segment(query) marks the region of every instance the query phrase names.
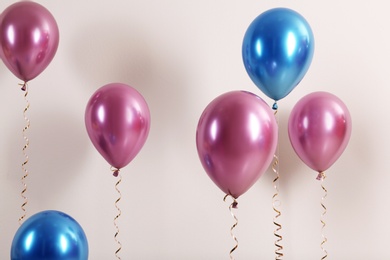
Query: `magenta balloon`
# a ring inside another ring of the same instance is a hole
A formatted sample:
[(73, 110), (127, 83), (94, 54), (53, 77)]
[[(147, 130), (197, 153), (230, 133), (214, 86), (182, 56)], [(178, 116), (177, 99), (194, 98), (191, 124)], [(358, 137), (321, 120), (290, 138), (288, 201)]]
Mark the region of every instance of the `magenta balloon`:
[(36, 77), (47, 67), (54, 57), (58, 47), (59, 39), (59, 32), (56, 21), (50, 12), (44, 7), (34, 2), (26, 1), (22, 1), (11, 5), (0, 14), (0, 54), (4, 63), (11, 72), (20, 79), (26, 82)]
[(237, 198), (244, 193), (256, 182), (269, 166), (272, 160), (277, 144), (277, 126), (275, 118), (269, 106), (261, 99), (257, 96), (251, 93), (242, 91), (233, 91), (224, 94), (213, 100), (205, 109), (200, 118), (197, 129), (196, 138), (197, 151), (201, 162), (208, 175), (223, 192)]
[(85, 113), (85, 123), (88, 134), (94, 146), (110, 165), (119, 169), (129, 164), (138, 153), (143, 146), (147, 138), (150, 127), (150, 114), (148, 106), (145, 100), (139, 92), (133, 88), (127, 85), (119, 83), (111, 83), (102, 87), (95, 92), (90, 99), (87, 105)]
[(291, 113), (288, 124), (288, 132), (291, 144), (297, 154), (305, 164), (314, 170), (322, 172), (328, 169), (341, 155), (347, 146), (351, 133), (351, 119), (350, 114), (346, 106), (339, 98), (332, 94), (325, 92), (316, 92), (305, 96), (295, 105)]

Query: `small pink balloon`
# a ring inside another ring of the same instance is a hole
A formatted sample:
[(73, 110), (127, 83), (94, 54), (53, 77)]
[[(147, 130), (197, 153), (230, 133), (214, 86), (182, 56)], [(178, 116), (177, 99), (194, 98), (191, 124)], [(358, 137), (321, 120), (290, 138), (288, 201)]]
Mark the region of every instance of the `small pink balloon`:
[(272, 160), (277, 144), (277, 126), (275, 118), (272, 111), (266, 103), (257, 96), (251, 93), (243, 91), (233, 91), (224, 94), (213, 100), (205, 109), (201, 116), (197, 127), (196, 140), (197, 149), (200, 160), (205, 170), (209, 176), (220, 189), (225, 193), (237, 198), (244, 193), (256, 182), (269, 166)]
[(51, 13), (44, 7), (34, 2), (26, 1), (21, 1), (11, 5), (0, 14), (0, 55), (4, 63), (13, 74), (25, 82), (31, 80), (40, 74), (47, 67), (54, 57), (58, 47), (59, 41), (59, 32), (57, 24)]
[(87, 105), (85, 113), (85, 121), (87, 132), (93, 144), (98, 151), (106, 160), (109, 164), (118, 169), (122, 168), (131, 162), (141, 149), (146, 141), (150, 127), (150, 114), (148, 106), (142, 95), (135, 89), (127, 85), (119, 83), (112, 83), (99, 88), (91, 97)]
[(337, 161), (345, 149), (350, 138), (352, 125), (350, 114), (345, 104), (339, 98), (332, 94), (325, 92), (314, 92), (303, 97), (294, 107), (290, 115), (288, 125), (288, 132), (290, 141), (296, 153), (304, 163), (315, 171), (322, 172), (326, 170)]

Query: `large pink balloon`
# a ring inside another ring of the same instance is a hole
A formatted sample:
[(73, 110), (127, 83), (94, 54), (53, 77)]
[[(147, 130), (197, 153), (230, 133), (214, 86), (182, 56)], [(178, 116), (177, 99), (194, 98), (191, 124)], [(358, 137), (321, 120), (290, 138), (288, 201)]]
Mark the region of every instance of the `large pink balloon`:
[(119, 83), (111, 83), (102, 87), (95, 92), (90, 99), (87, 105), (85, 113), (85, 123), (88, 134), (94, 146), (110, 165), (118, 169), (122, 168), (131, 162), (143, 146), (147, 138), (150, 127), (150, 113), (146, 101), (138, 91), (127, 85)]
[(237, 198), (248, 190), (259, 178), (264, 173), (271, 163), (277, 144), (277, 126), (275, 118), (272, 111), (266, 103), (257, 96), (251, 93), (242, 91), (233, 91), (224, 94), (213, 100), (205, 109), (200, 118), (197, 129), (196, 138), (197, 151), (201, 162), (208, 175), (223, 192)]
[(296, 153), (304, 163), (315, 171), (322, 172), (328, 169), (341, 155), (347, 146), (351, 133), (351, 119), (350, 114), (346, 106), (339, 98), (332, 94), (325, 92), (315, 92), (305, 96), (296, 104), (291, 112), (288, 124), (288, 130), (290, 141)]
[(40, 74), (47, 67), (54, 57), (58, 47), (59, 39), (59, 32), (56, 21), (50, 12), (44, 7), (34, 2), (26, 1), (22, 1), (11, 5), (0, 14), (0, 54), (4, 63), (13, 74), (25, 82), (31, 80)]

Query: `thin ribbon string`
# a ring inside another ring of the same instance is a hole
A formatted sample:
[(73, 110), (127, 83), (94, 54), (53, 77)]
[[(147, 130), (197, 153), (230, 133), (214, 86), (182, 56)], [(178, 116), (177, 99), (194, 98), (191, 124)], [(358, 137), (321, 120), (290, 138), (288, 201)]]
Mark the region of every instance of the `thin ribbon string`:
[(227, 197), (231, 197), (233, 201), (230, 205), (229, 207), (229, 211), (230, 211), (232, 217), (234, 218), (235, 222), (230, 229), (230, 234), (233, 239), (235, 242), (235, 243), (234, 247), (230, 250), (229, 255), (231, 260), (233, 260), (235, 259), (232, 254), (238, 247), (238, 241), (236, 237), (233, 232), (234, 228), (238, 225), (238, 219), (233, 212), (233, 209), (237, 209), (238, 205), (238, 203), (237, 201), (232, 195), (228, 194), (223, 198), (224, 202), (226, 202)]
[[(281, 204), (279, 198), (278, 200), (279, 192), (279, 180), (280, 176), (279, 171), (279, 158), (278, 160), (279, 152), (279, 145), (277, 145), (277, 150), (275, 155), (274, 153), (274, 157), (272, 165), (272, 169), (276, 176), (273, 182), (275, 193), (272, 197), (272, 203), (273, 209), (276, 214), (274, 218), (273, 219), (273, 224), (277, 227), (274, 231), (274, 236), (276, 237), (276, 241), (274, 243), (275, 247), (276, 245), (275, 254), (275, 260), (281, 260), (284, 255), (283, 254), (282, 249), (283, 251), (283, 247), (281, 244), (283, 238), (281, 234), (279, 233), (282, 228), (282, 226), (277, 220), (281, 215), (281, 211), (277, 208)], [(277, 124), (279, 124), (278, 113), (278, 106), (276, 102), (275, 102), (271, 108), (275, 111), (274, 114)]]
[(324, 222), (324, 217), (327, 212), (327, 209), (325, 205), (324, 204), (324, 200), (326, 199), (327, 195), (328, 192), (323, 183), (326, 178), (326, 176), (324, 172), (319, 172), (319, 173), (316, 179), (321, 181), (321, 188), (323, 189), (324, 193), (323, 197), (321, 199), (321, 206), (324, 211), (323, 212), (321, 215), (321, 217), (320, 221), (322, 224), (321, 232), (322, 238), (323, 239), (320, 245), (322, 250), (324, 254), (322, 258), (320, 259), (322, 260), (326, 259), (328, 257), (328, 253), (326, 249), (324, 248), (324, 244), (328, 241), (325, 235), (324, 234), (324, 229), (326, 225), (325, 220)]
[(121, 216), (121, 211), (118, 205), (118, 203), (121, 199), (122, 196), (120, 190), (118, 189), (118, 185), (121, 183), (122, 179), (122, 177), (120, 173), (120, 170), (115, 168), (112, 168), (114, 178), (115, 177), (119, 177), (119, 179), (116, 183), (115, 185), (115, 189), (117, 192), (119, 196), (116, 200), (114, 204), (117, 211), (118, 212), (114, 219), (114, 224), (116, 231), (115, 235), (114, 236), (115, 242), (117, 243), (118, 247), (116, 251), (115, 250), (115, 255), (117, 259), (121, 259), (121, 258), (118, 254), (122, 248), (122, 244), (121, 243), (118, 239), (117, 237), (119, 233), (119, 227), (117, 223), (117, 219)]
[(28, 177), (29, 173), (26, 167), (27, 164), (29, 160), (26, 150), (29, 146), (29, 140), (26, 133), (27, 131), (30, 127), (30, 121), (28, 117), (27, 116), (27, 112), (30, 106), (30, 104), (27, 98), (28, 92), (28, 87), (27, 82), (22, 83), (24, 84), (18, 84), (23, 87), (20, 89), (25, 92), (24, 95), (24, 99), (26, 103), (26, 105), (23, 111), (23, 116), (25, 121), (25, 125), (22, 132), (25, 143), (22, 150), (25, 159), (24, 160), (21, 166), (24, 173), (24, 174), (21, 179), (21, 182), (23, 186), (23, 190), (21, 192), (21, 196), (23, 200), (21, 207), (23, 214), (18, 220), (20, 225), (22, 224), (24, 219), (25, 219), (27, 214), (26, 210), (26, 206), (28, 202), (28, 200), (25, 194), (27, 190), (27, 186), (26, 179)]

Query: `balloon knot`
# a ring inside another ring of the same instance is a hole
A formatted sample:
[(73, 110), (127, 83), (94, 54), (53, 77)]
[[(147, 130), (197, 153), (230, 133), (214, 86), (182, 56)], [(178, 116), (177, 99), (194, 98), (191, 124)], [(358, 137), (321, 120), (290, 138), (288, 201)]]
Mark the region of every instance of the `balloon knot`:
[(235, 200), (232, 204), (232, 208), (237, 209), (238, 207), (238, 202), (236, 201)]
[(272, 107), (273, 110), (278, 110), (278, 106), (277, 102), (275, 102)]
[(325, 179), (326, 177), (325, 173), (323, 172), (319, 172), (319, 173), (316, 178), (316, 179), (321, 181)]
[(27, 89), (27, 82), (22, 83), (24, 84), (18, 84), (21, 86), (21, 90), (24, 91), (28, 90)]
[(113, 171), (113, 175), (114, 177), (118, 177), (119, 175), (119, 169)]

